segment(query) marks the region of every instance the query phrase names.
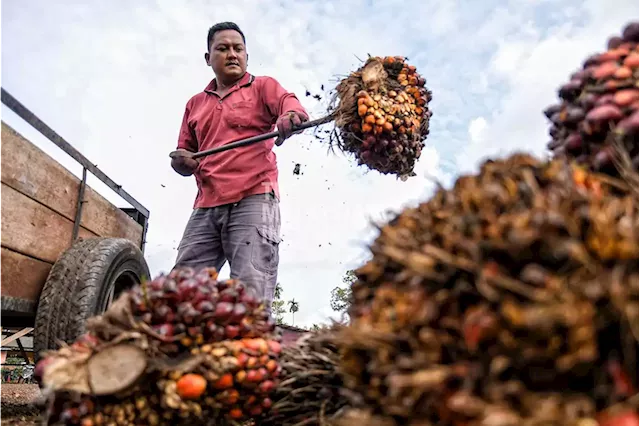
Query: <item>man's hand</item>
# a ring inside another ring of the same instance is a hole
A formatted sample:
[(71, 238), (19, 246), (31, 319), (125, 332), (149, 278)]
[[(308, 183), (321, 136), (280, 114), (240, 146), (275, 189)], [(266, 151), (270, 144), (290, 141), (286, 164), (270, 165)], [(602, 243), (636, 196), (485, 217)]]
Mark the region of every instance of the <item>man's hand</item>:
[(276, 146), (280, 146), (285, 140), (294, 134), (293, 128), (298, 126), (305, 122), (309, 119), (303, 114), (295, 112), (286, 112), (277, 119), (276, 125), (280, 136), (276, 139), (275, 144)]
[(189, 176), (193, 174), (197, 168), (199, 164), (198, 160), (191, 157), (195, 154), (194, 153), (183, 149), (179, 149), (170, 153), (171, 163), (172, 168), (179, 174), (183, 176)]

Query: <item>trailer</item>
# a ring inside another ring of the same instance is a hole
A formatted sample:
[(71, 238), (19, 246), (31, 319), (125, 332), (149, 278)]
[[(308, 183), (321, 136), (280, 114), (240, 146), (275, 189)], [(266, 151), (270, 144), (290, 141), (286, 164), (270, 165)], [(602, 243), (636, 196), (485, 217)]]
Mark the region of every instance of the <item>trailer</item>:
[[(3, 338), (1, 345), (6, 345), (32, 333), (34, 354), (37, 361), (40, 351), (59, 348), (60, 342), (71, 342), (84, 333), (85, 322), (90, 317), (102, 313), (122, 291), (149, 278), (149, 269), (144, 257), (145, 239), (148, 227), (149, 211), (2, 87), (1, 100), (6, 106), (79, 163), (82, 168), (82, 179), (77, 177), (3, 121), (1, 133), (1, 317), (3, 331), (12, 330), (13, 334)], [(87, 185), (87, 172), (93, 174), (133, 207), (118, 208)]]

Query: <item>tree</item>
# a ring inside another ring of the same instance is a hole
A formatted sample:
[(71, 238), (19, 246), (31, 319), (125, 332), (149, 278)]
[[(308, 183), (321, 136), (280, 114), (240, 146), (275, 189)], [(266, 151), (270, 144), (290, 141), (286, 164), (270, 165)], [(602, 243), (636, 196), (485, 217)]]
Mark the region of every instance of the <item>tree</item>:
[(340, 313), (344, 316), (348, 309), (351, 302), (351, 286), (357, 279), (356, 275), (354, 270), (348, 270), (343, 278), (343, 282), (345, 285), (341, 287), (339, 286), (335, 287), (331, 292), (330, 306), (335, 311)]
[(348, 308), (349, 304), (349, 300), (351, 293), (351, 289), (349, 288), (335, 287), (331, 292), (330, 306), (334, 311), (341, 312), (345, 312)]
[(274, 298), (276, 299), (280, 299), (282, 294), (282, 287), (280, 283), (278, 282), (274, 290)]
[(296, 299), (292, 299), (288, 301), (289, 306), (289, 310), (292, 314), (292, 325), (296, 324), (295, 323), (294, 321), (295, 315), (295, 313), (299, 311), (299, 303), (294, 300)]
[(272, 303), (272, 313), (275, 320), (276, 324), (280, 325), (284, 323), (284, 315), (286, 312), (285, 301), (281, 299), (283, 290), (281, 285), (278, 281), (274, 290), (274, 299)]

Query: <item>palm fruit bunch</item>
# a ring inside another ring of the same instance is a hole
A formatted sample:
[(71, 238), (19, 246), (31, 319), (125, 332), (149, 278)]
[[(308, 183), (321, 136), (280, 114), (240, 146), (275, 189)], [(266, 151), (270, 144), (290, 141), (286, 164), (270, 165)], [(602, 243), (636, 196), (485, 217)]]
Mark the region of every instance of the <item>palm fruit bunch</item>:
[(260, 426), (284, 426), (303, 425), (310, 426), (331, 425), (351, 403), (344, 388), (342, 378), (338, 371), (339, 361), (339, 351), (336, 342), (336, 337), (341, 325), (334, 326), (306, 333), (292, 345), (284, 347), (280, 359), (282, 370), (282, 380), (273, 395), (273, 405), (267, 416), (261, 421)]
[(425, 86), (426, 80), (416, 71), (416, 67), (407, 63), (405, 57), (369, 57), (363, 66), (343, 80), (337, 85), (332, 108), (338, 130), (333, 134), (342, 150), (354, 154), (359, 164), (386, 174), (394, 174), (403, 179), (415, 175), (413, 170), (424, 146), (424, 141), (429, 133), (429, 122), (432, 114), (428, 106), (433, 94)]
[(546, 162), (518, 152), (506, 158), (483, 163), (478, 174), (460, 176), (451, 189), (440, 188), (429, 201), (403, 211), (383, 227), (370, 247), (372, 258), (356, 271), (357, 280), (352, 284), (351, 324), (340, 332), (339, 342), (345, 387), (361, 396), (368, 407), (345, 415), (338, 425), (519, 425), (602, 425), (614, 415), (638, 415), (638, 199), (623, 180), (591, 172), (562, 160)]
[(639, 84), (638, 75), (639, 53), (639, 26), (637, 21), (625, 25), (620, 35), (611, 37), (607, 43), (607, 50), (593, 55), (586, 59), (581, 69), (572, 74), (570, 80), (559, 88), (558, 92), (561, 102), (547, 108), (544, 113), (552, 124), (549, 132), (552, 138), (548, 145), (554, 157), (570, 159), (585, 165), (592, 170), (620, 177), (627, 168), (638, 173), (638, 128)]
[(216, 270), (206, 268), (197, 272), (189, 268), (180, 268), (124, 292), (103, 315), (90, 318), (86, 325), (87, 334), (71, 344), (47, 353), (38, 364), (36, 374), (49, 401), (48, 423), (86, 426), (147, 424), (152, 425), (207, 424), (213, 419), (222, 424), (239, 424), (250, 419), (259, 419), (272, 405), (270, 397), (280, 379), (280, 336), (263, 303), (237, 280), (218, 280)]

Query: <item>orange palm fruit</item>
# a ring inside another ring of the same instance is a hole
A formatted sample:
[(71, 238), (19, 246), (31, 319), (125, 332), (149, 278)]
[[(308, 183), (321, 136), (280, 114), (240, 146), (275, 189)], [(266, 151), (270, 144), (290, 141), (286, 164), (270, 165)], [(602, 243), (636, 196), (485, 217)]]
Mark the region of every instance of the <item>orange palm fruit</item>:
[(638, 68), (639, 64), (639, 56), (637, 53), (633, 53), (628, 56), (624, 59), (623, 65), (630, 68)]
[(176, 384), (176, 391), (181, 398), (186, 399), (195, 399), (200, 397), (204, 392), (206, 390), (207, 382), (204, 377), (198, 374), (188, 373), (190, 374), (186, 374), (179, 379)]
[(623, 79), (630, 78), (632, 75), (632, 71), (629, 67), (623, 66), (619, 68), (614, 72), (613, 76), (618, 79)]

